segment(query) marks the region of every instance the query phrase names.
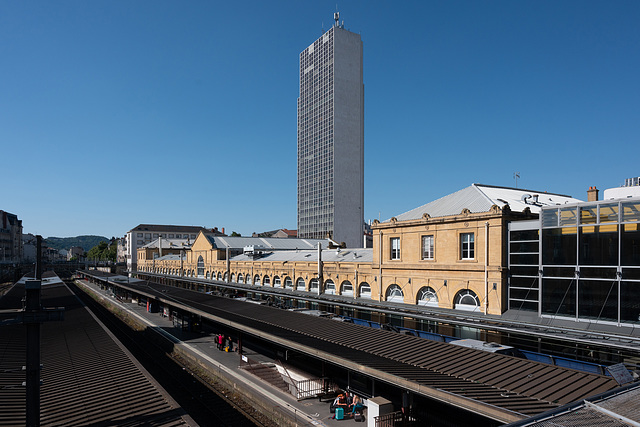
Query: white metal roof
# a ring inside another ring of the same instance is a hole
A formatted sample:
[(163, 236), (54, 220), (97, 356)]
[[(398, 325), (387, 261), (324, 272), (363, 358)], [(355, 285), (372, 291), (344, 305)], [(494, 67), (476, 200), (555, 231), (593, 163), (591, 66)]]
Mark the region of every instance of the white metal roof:
[(426, 213), (433, 217), (440, 217), (460, 214), (466, 207), (471, 213), (488, 212), (494, 204), (502, 208), (508, 204), (512, 211), (521, 211), (528, 207), (534, 213), (540, 213), (542, 206), (548, 206), (582, 202), (580, 200), (564, 195), (521, 189), (475, 184), (470, 186), (414, 209), (396, 216), (396, 219), (400, 221), (420, 219)]
[(192, 242), (188, 239), (175, 239), (159, 238), (143, 246), (143, 248), (147, 248), (156, 249), (159, 247), (159, 241), (162, 240), (161, 245), (162, 249), (187, 249), (191, 247)]
[[(254, 259), (252, 256), (243, 254), (232, 258), (233, 261), (277, 261), (281, 262), (285, 261), (289, 262), (302, 261), (317, 262), (317, 250), (294, 250), (292, 251), (278, 251), (265, 253)], [(373, 258), (373, 249), (369, 248), (360, 248), (356, 249), (326, 249), (322, 250), (322, 262), (354, 262), (363, 263), (372, 262)]]
[(317, 248), (318, 243), (322, 243), (322, 247), (328, 247), (330, 240), (290, 238), (272, 238), (250, 237), (237, 237), (219, 236), (205, 233), (205, 235), (214, 248), (224, 249), (228, 247), (232, 249), (241, 249), (247, 246), (261, 246), (266, 250), (304, 250)]
[[(180, 260), (182, 255), (178, 254), (169, 254), (161, 257), (155, 258), (156, 261), (171, 260)], [(184, 257), (181, 259), (185, 259), (185, 257)]]

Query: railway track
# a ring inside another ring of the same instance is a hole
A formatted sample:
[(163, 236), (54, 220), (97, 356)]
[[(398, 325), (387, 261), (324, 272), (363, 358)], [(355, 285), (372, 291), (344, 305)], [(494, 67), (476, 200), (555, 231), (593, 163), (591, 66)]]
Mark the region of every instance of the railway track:
[(66, 281), (67, 285), (125, 346), (155, 379), (185, 410), (196, 422), (202, 426), (214, 425), (219, 426), (259, 426), (270, 427), (276, 425), (264, 417), (249, 404), (240, 399), (237, 395), (220, 384), (208, 384), (206, 380), (169, 355), (168, 348), (164, 348), (148, 339), (143, 339), (143, 333), (133, 330), (104, 307), (79, 289), (72, 281)]

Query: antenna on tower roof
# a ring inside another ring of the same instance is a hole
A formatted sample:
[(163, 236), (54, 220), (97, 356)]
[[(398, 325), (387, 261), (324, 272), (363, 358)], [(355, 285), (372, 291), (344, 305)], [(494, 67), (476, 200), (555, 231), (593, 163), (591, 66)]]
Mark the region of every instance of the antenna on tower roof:
[(339, 12), (335, 12), (334, 15), (335, 26), (338, 27), (339, 25)]

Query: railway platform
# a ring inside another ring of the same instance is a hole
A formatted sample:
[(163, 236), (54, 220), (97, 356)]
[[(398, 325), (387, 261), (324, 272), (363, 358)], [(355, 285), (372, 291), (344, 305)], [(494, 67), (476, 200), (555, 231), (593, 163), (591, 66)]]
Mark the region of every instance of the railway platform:
[[(251, 389), (262, 398), (270, 402), (272, 406), (278, 407), (290, 417), (298, 425), (321, 426), (343, 426), (348, 423), (356, 423), (355, 425), (363, 425), (367, 423), (357, 423), (351, 418), (340, 420), (334, 419), (330, 409), (331, 397), (326, 397), (321, 400), (317, 398), (298, 400), (291, 394), (282, 390), (252, 374), (250, 369), (243, 369), (243, 357), (250, 360), (255, 364), (266, 366), (276, 366), (279, 362), (249, 347), (243, 346), (242, 356), (237, 351), (237, 344), (231, 352), (219, 351), (215, 341), (217, 336), (216, 331), (206, 331), (199, 333), (185, 331), (179, 326), (174, 325), (173, 321), (159, 313), (152, 313), (148, 311), (146, 305), (140, 305), (134, 302), (117, 299), (107, 290), (103, 290), (95, 284), (82, 281), (80, 285), (107, 299), (111, 303), (126, 311), (148, 327), (153, 329), (187, 353), (191, 354), (211, 371), (242, 384)], [(365, 407), (365, 422), (367, 414)]]

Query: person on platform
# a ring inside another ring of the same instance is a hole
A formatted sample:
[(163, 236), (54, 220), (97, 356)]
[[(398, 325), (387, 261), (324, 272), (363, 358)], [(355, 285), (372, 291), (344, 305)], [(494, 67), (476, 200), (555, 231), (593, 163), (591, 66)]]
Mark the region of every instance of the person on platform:
[(362, 401), (358, 396), (354, 394), (352, 402), (350, 406), (351, 410), (351, 416), (353, 416), (364, 408)]

